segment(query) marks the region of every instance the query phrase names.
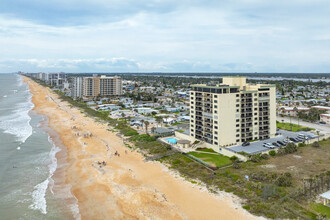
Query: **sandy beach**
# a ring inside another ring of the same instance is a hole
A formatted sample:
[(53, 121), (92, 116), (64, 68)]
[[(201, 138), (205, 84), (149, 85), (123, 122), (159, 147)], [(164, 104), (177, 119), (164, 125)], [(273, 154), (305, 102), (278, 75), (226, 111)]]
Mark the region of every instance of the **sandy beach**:
[[(47, 88), (41, 86), (25, 76), (24, 81), (28, 83), (33, 96), (32, 100), (35, 105), (35, 111), (48, 117), (48, 126), (58, 134), (61, 142), (66, 149), (57, 155), (59, 163), (66, 163), (65, 169), (59, 169), (55, 172), (55, 176), (63, 176), (65, 183), (71, 185), (71, 193), (77, 198), (80, 212), (82, 219), (257, 219), (237, 204), (237, 199), (227, 194), (214, 195), (208, 192), (202, 187), (195, 185), (176, 176), (163, 165), (157, 162), (144, 162), (143, 156), (137, 152), (132, 152), (123, 145), (122, 139), (108, 129), (107, 125), (95, 121), (67, 103), (59, 100), (57, 95), (53, 93)], [(60, 181), (55, 183), (55, 189), (60, 186)], [(97, 163), (106, 161), (106, 166)], [(117, 151), (121, 156), (113, 155)]]

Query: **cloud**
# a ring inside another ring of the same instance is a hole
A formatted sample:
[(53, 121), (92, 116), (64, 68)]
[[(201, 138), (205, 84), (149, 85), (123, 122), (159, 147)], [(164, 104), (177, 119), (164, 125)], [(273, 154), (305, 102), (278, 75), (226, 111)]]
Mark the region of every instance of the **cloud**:
[(20, 0), (14, 1), (4, 0), (0, 6), (0, 64), (0, 72), (13, 71), (17, 66), (20, 70), (47, 71), (74, 71), (78, 72), (108, 70), (127, 72), (128, 71), (204, 71), (219, 72), (233, 71), (264, 72), (281, 71), (307, 72), (320, 71), (329, 72), (330, 50), (330, 17), (329, 13), (330, 3), (324, 0), (309, 1), (305, 0), (279, 1), (246, 0), (218, 1), (184, 0), (180, 1), (168, 0), (161, 1), (157, 0), (114, 0), (110, 1), (100, 0), (55, 0), (46, 1), (36, 0)]

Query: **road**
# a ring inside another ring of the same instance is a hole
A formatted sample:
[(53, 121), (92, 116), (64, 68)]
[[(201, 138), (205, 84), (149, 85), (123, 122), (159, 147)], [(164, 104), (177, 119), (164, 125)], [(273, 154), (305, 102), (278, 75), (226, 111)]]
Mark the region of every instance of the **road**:
[[(320, 131), (320, 135), (321, 134), (329, 135), (330, 133), (330, 125), (315, 123), (307, 122), (300, 120), (299, 121), (299, 125), (300, 125), (316, 129), (316, 130)], [(277, 116), (277, 121), (282, 122), (283, 119), (284, 121), (285, 122), (290, 122), (290, 118), (288, 117), (283, 117)], [(294, 124), (298, 124), (298, 120), (294, 118), (291, 118), (291, 122)]]

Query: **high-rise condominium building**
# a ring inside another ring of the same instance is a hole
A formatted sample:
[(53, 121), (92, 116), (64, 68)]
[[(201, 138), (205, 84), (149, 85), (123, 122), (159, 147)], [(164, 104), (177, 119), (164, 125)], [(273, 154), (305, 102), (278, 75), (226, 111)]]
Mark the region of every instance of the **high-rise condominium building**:
[(192, 90), (190, 93), (190, 113), (191, 117), (190, 128), (190, 134), (196, 139), (209, 143), (215, 148), (223, 147), (240, 144), (246, 141), (259, 139), (260, 140), (274, 137), (276, 132), (276, 89), (275, 85), (261, 84), (246, 84), (246, 77), (223, 77), (223, 82), (215, 86), (208, 86), (204, 84), (198, 85), (192, 85)]
[(103, 75), (100, 77), (95, 77), (97, 76), (89, 77), (84, 77), (83, 80), (83, 96), (87, 97), (88, 98), (100, 96), (117, 96), (122, 95), (122, 81), (120, 77), (107, 77)]
[(72, 80), (72, 96), (74, 99), (81, 98), (82, 98), (83, 94), (83, 77), (73, 77)]

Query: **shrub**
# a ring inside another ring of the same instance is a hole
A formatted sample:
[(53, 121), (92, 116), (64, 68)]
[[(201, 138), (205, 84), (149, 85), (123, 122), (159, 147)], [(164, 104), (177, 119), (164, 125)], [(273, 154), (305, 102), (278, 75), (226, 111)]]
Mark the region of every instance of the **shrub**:
[(290, 154), (288, 153), (293, 153), (297, 151), (297, 147), (294, 143), (290, 143), (284, 148), (285, 152), (285, 153)]
[(320, 146), (319, 142), (315, 142), (311, 145), (316, 148), (320, 147)]
[(232, 162), (234, 162), (238, 160), (238, 157), (237, 156), (233, 156), (229, 158)]
[(270, 152), (269, 150), (269, 155), (271, 156), (275, 156), (276, 155), (276, 151), (275, 150), (271, 150)]
[(252, 162), (259, 163), (261, 160), (259, 155), (257, 154), (255, 155), (250, 155), (250, 158), (249, 158)]
[(238, 169), (242, 168), (241, 167), (241, 164), (236, 161), (234, 161), (233, 164), (233, 168)]
[(275, 183), (277, 186), (286, 187), (292, 186), (292, 175), (290, 173), (286, 172), (286, 173), (281, 175), (281, 176), (276, 179)]
[(261, 195), (263, 199), (268, 199), (270, 197), (274, 197), (278, 195), (278, 191), (276, 186), (272, 184), (268, 184), (264, 186), (262, 190), (262, 195)]
[(263, 159), (267, 159), (265, 160), (269, 159), (269, 155), (265, 153), (266, 154), (262, 154), (259, 156)]
[(304, 143), (300, 143), (299, 142), (298, 147), (303, 147), (307, 145)]

